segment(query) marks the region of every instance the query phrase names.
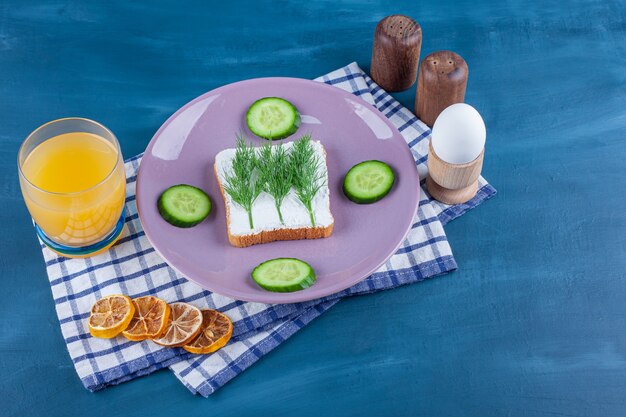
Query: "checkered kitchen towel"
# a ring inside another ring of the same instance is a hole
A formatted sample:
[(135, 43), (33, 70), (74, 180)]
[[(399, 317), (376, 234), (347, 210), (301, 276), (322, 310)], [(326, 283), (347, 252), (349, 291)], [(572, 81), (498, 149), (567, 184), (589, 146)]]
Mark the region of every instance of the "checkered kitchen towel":
[[(481, 178), (478, 195), (465, 205), (449, 206), (430, 200), (424, 191), (412, 228), (402, 246), (379, 270), (357, 285), (325, 299), (295, 304), (275, 305), (237, 301), (202, 289), (170, 268), (149, 244), (138, 219), (135, 201), (135, 180), (141, 156), (128, 160), (125, 166), (128, 180), (126, 207), (127, 214), (125, 234), (115, 246), (105, 253), (86, 259), (69, 259), (60, 257), (42, 245), (50, 283), (63, 336), (78, 375), (86, 388), (93, 391), (168, 367), (192, 392), (208, 396), (329, 308), (346, 296), (364, 294), (415, 282), (453, 270), (456, 266), (442, 226), (494, 195), (496, 191)], [(180, 349), (163, 348), (149, 341), (131, 342), (121, 337), (110, 340), (91, 338), (85, 323), (91, 306), (100, 297), (114, 293), (122, 293), (134, 297), (152, 294), (169, 301), (185, 301), (202, 308), (213, 308), (226, 313), (234, 323), (233, 340), (225, 347), (213, 355), (192, 356)], [(355, 62), (316, 80), (343, 89), (361, 97), (379, 109), (402, 133), (415, 158), (421, 178), (427, 174), (426, 161), (430, 130), (369, 78)]]

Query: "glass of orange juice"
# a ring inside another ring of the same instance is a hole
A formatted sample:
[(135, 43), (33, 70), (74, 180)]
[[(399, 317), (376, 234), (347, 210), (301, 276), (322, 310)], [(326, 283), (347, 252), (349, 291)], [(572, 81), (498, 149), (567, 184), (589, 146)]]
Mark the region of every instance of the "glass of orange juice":
[(121, 234), (125, 218), (125, 197), (126, 181), (123, 159), (117, 139), (111, 131), (97, 122), (82, 118), (64, 118), (47, 123), (30, 134), (21, 146), (18, 156), (18, 162), (21, 191), (40, 238), (49, 248), (66, 257), (87, 257), (103, 251), (115, 243)]

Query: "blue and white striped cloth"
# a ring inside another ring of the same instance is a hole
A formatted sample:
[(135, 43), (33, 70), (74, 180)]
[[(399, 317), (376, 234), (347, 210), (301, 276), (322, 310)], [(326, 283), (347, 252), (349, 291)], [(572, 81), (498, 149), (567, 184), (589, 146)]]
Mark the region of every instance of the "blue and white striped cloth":
[[(295, 304), (275, 305), (238, 301), (207, 291), (187, 280), (166, 264), (149, 244), (138, 219), (135, 201), (135, 181), (141, 155), (126, 161), (126, 173), (128, 180), (126, 207), (127, 211), (126, 229), (120, 241), (107, 252), (87, 259), (69, 259), (60, 257), (42, 245), (49, 279), (63, 336), (78, 375), (85, 387), (93, 391), (129, 380), (168, 366), (183, 384), (194, 393), (208, 396), (346, 296), (365, 294), (415, 282), (453, 270), (456, 265), (442, 225), (459, 216), (495, 194), (495, 190), (481, 178), (478, 195), (465, 205), (449, 206), (431, 200), (424, 191), (412, 228), (402, 246), (377, 272), (353, 287), (324, 299)], [(131, 342), (121, 337), (110, 340), (93, 338), (89, 334), (86, 324), (91, 305), (103, 295), (121, 293), (134, 297), (153, 294), (169, 302), (184, 301), (199, 307), (216, 309), (228, 315), (234, 323), (233, 338), (227, 346), (212, 355), (192, 356), (180, 349), (163, 348), (149, 341)], [(427, 171), (426, 162), (430, 130), (411, 113), (372, 81), (357, 65), (353, 63), (316, 80), (351, 92), (378, 108), (400, 130), (415, 158), (421, 178), (425, 178)]]

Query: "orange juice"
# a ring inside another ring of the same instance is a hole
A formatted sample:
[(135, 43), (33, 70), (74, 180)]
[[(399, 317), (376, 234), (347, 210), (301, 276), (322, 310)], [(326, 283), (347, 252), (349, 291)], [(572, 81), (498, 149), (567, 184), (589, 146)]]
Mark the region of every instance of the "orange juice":
[(33, 219), (49, 238), (61, 244), (71, 246), (85, 246), (97, 242), (112, 232), (122, 212), (125, 196), (125, 174), (118, 150), (111, 142), (95, 134), (83, 132), (71, 132), (52, 137), (38, 144), (23, 161), (21, 168), (27, 184), (23, 184), (22, 189), (26, 203)]

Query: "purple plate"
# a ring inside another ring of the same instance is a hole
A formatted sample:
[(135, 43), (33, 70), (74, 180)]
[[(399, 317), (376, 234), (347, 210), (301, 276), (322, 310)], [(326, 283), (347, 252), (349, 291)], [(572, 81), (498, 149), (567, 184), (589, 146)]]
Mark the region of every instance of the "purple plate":
[[(419, 202), (419, 180), (415, 162), (407, 145), (397, 129), (375, 108), (361, 99), (338, 88), (308, 80), (289, 78), (262, 78), (233, 83), (204, 94), (184, 106), (168, 119), (154, 136), (147, 148), (140, 166), (137, 182), (137, 202), (140, 220), (149, 241), (171, 267), (206, 289), (240, 300), (270, 303), (292, 303), (324, 297), (352, 286), (376, 271), (397, 249), (410, 229)], [(297, 133), (283, 141), (295, 140), (305, 133), (311, 133), (314, 140), (320, 140), (326, 149), (329, 174), (330, 203), (335, 222), (333, 235), (325, 239), (277, 242), (244, 248), (233, 247), (228, 243), (224, 204), (213, 170), (214, 157), (221, 150), (234, 147), (237, 132), (241, 132), (257, 146), (265, 142), (250, 133), (245, 124), (245, 113), (252, 102), (265, 96), (280, 96), (292, 102), (302, 114), (302, 123)], [(213, 202), (213, 209), (207, 220), (190, 229), (177, 228), (164, 221), (158, 213), (156, 201), (167, 187), (181, 183), (191, 184), (206, 190)], [(343, 176), (354, 164), (371, 159), (381, 160), (392, 166), (396, 174), (396, 182), (391, 192), (382, 200), (370, 205), (359, 205), (347, 200), (342, 191)], [(272, 293), (259, 288), (250, 277), (251, 270), (261, 262), (278, 257), (296, 257), (311, 264), (317, 275), (317, 282), (311, 288), (291, 293)]]

